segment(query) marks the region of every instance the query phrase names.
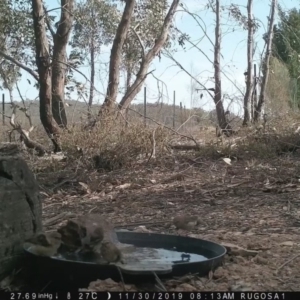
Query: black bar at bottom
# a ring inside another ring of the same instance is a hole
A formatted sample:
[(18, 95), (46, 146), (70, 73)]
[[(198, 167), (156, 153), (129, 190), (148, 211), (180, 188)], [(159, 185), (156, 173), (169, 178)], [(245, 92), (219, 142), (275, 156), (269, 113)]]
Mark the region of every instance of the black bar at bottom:
[(8, 292), (0, 291), (0, 300), (38, 300), (42, 299), (53, 300), (300, 300), (300, 292), (54, 292), (50, 293), (36, 292)]

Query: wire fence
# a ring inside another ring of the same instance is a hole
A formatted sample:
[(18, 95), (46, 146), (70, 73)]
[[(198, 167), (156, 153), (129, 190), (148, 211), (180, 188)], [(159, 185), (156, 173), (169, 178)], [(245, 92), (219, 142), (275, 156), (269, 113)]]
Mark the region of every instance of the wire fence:
[[(130, 106), (127, 113), (127, 121), (130, 123), (139, 122), (143, 123), (147, 126), (151, 126), (160, 124), (182, 131), (197, 130), (203, 126), (211, 126), (216, 124), (216, 114), (213, 112), (207, 112), (200, 108), (188, 108), (181, 102), (176, 102), (176, 91), (173, 91), (173, 103), (169, 104), (159, 101), (152, 103), (147, 103), (147, 90), (145, 86), (144, 91), (144, 103), (132, 104)], [(68, 119), (68, 123), (71, 125), (81, 124), (87, 121), (88, 115), (88, 108), (86, 103), (82, 101), (67, 101), (66, 107), (65, 107)], [(5, 95), (2, 93), (2, 101), (0, 110), (2, 117), (0, 136), (1, 141), (8, 141), (8, 136), (7, 132), (12, 129), (9, 123), (12, 112), (11, 104), (5, 101)], [(26, 100), (25, 104), (31, 117), (32, 122), (37, 129), (36, 130), (42, 129), (39, 113), (39, 100)], [(15, 122), (20, 122), (24, 128), (29, 125), (28, 120), (22, 111), (17, 111)], [(102, 105), (93, 105), (91, 112), (93, 116), (96, 116), (101, 106)], [(20, 107), (23, 107), (23, 103), (18, 103)]]

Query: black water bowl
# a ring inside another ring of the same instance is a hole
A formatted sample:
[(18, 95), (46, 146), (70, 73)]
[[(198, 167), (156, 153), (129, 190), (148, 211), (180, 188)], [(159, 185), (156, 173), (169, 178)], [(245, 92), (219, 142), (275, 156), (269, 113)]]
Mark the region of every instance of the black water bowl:
[[(129, 253), (124, 265), (118, 263), (124, 278), (125, 282), (143, 282), (154, 279), (154, 271), (160, 278), (185, 275), (190, 273), (194, 274), (197, 273), (201, 276), (205, 276), (211, 270), (213, 270), (221, 264), (223, 258), (226, 253), (226, 249), (221, 245), (208, 241), (194, 238), (171, 235), (148, 233), (141, 233), (125, 231), (117, 231), (117, 236), (119, 241), (124, 244), (130, 244), (135, 246), (133, 252)], [(51, 280), (53, 289), (66, 290), (82, 288), (87, 286), (92, 280), (110, 278), (120, 281), (120, 273), (114, 264), (101, 264), (86, 260), (84, 261), (78, 259), (66, 257), (43, 257), (34, 255), (25, 249), (30, 268), (37, 276), (46, 277)]]

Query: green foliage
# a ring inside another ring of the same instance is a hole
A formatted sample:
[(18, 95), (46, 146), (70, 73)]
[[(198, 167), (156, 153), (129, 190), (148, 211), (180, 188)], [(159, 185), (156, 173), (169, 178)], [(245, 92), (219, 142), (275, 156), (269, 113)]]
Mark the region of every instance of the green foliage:
[[(90, 0), (82, 1), (77, 3), (75, 13), (75, 21), (71, 43), (72, 49), (69, 59), (69, 64), (74, 68), (78, 67), (84, 63), (92, 47), (98, 56), (101, 51), (101, 46), (111, 44), (113, 40), (124, 9), (124, 2), (114, 0), (96, 1)], [(161, 32), (168, 7), (168, 0), (137, 0), (131, 23), (131, 28), (128, 33), (123, 47), (122, 56), (122, 67), (130, 77), (138, 71), (142, 57), (142, 49), (140, 41), (142, 42), (145, 52), (151, 49)], [(75, 90), (77, 85), (73, 78), (73, 73), (70, 67), (67, 80), (71, 83), (68, 88), (70, 92)], [(165, 46), (166, 48), (171, 46), (170, 39)]]
[(85, 53), (83, 54), (89, 53), (91, 47), (93, 46), (96, 52), (100, 51), (102, 45), (107, 45), (111, 43), (114, 37), (117, 26), (120, 19), (120, 15), (115, 4), (108, 0), (102, 1), (86, 0), (88, 1), (82, 1), (77, 4), (75, 11), (75, 20), (72, 39), (70, 45), (78, 51)]
[[(248, 18), (247, 16), (242, 14), (238, 5), (234, 4), (229, 4), (231, 5), (227, 8), (229, 17), (233, 18), (243, 29), (244, 30), (248, 30), (248, 26), (249, 26), (248, 22)], [(254, 29), (254, 33), (259, 29), (260, 25), (255, 19), (254, 17), (251, 25), (252, 25)], [(226, 8), (224, 7), (223, 7), (224, 9)]]
[(67, 86), (67, 95), (76, 90), (78, 94), (83, 93), (87, 96), (87, 92), (80, 89), (81, 84), (73, 78), (74, 73), (72, 68), (77, 68), (85, 62), (90, 55), (91, 51), (94, 51), (96, 57), (101, 53), (101, 47), (112, 43), (120, 18), (120, 13), (114, 1), (107, 0), (101, 1), (88, 0), (86, 1), (81, 1), (76, 4), (75, 13), (75, 19), (72, 38), (69, 44), (72, 46), (72, 50), (69, 56), (68, 62), (69, 66), (68, 73), (66, 80)]
[(291, 85), (293, 84), (293, 80), (291, 80), (287, 66), (284, 62), (280, 60), (275, 57), (271, 57), (270, 64), (270, 68), (271, 72), (270, 72), (268, 81), (267, 86), (267, 93), (268, 97), (265, 103), (265, 110), (269, 115), (274, 116), (280, 115), (280, 114), (289, 110), (289, 106), (293, 106), (294, 98), (294, 90)]
[[(33, 37), (32, 20), (29, 2), (27, 1), (22, 1), (2, 0), (0, 3), (0, 50), (11, 56), (15, 59), (22, 62), (27, 65), (32, 64), (34, 55), (32, 55), (33, 45)], [(20, 68), (14, 64), (3, 58), (0, 58), (0, 75), (2, 83), (2, 87), (11, 90), (20, 77)]]
[(300, 30), (300, 11), (295, 8), (285, 12), (279, 7), (279, 11), (280, 21), (277, 26), (274, 27), (274, 37), (273, 41), (274, 47), (274, 51), (275, 55), (279, 58), (285, 63), (289, 63), (294, 60), (294, 57), (299, 53), (300, 49), (300, 40), (299, 36)]
[[(131, 24), (131, 29), (128, 34), (123, 47), (123, 62), (122, 64), (123, 68), (130, 76), (138, 71), (143, 54), (143, 50), (140, 41), (142, 42), (145, 52), (149, 51), (154, 45), (156, 40), (160, 35), (164, 22), (165, 17), (169, 6), (167, 0), (138, 0), (134, 12)], [(171, 48), (171, 40), (174, 39), (174, 29), (171, 25), (171, 29), (169, 33), (169, 38), (163, 48)], [(136, 31), (137, 35), (135, 34), (133, 28)], [(138, 39), (137, 34), (141, 40)]]
[[(273, 51), (273, 55), (286, 64), (289, 71), (290, 77), (297, 80), (297, 86), (299, 86), (300, 82), (299, 78), (300, 74), (300, 11), (295, 8), (285, 12), (279, 7), (279, 11), (280, 21), (274, 28)], [(300, 89), (298, 89), (297, 94), (297, 99), (298, 107), (300, 107)]]

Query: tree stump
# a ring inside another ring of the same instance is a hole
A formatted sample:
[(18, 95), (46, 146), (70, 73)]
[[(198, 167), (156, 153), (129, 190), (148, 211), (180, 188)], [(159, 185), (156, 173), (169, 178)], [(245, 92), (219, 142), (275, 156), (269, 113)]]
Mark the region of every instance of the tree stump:
[(33, 174), (26, 163), (22, 158), (13, 156), (0, 156), (0, 278), (13, 270), (19, 260), (20, 256), (23, 252), (22, 245), (25, 239), (29, 237), (33, 234), (42, 229), (42, 209), (38, 186)]

